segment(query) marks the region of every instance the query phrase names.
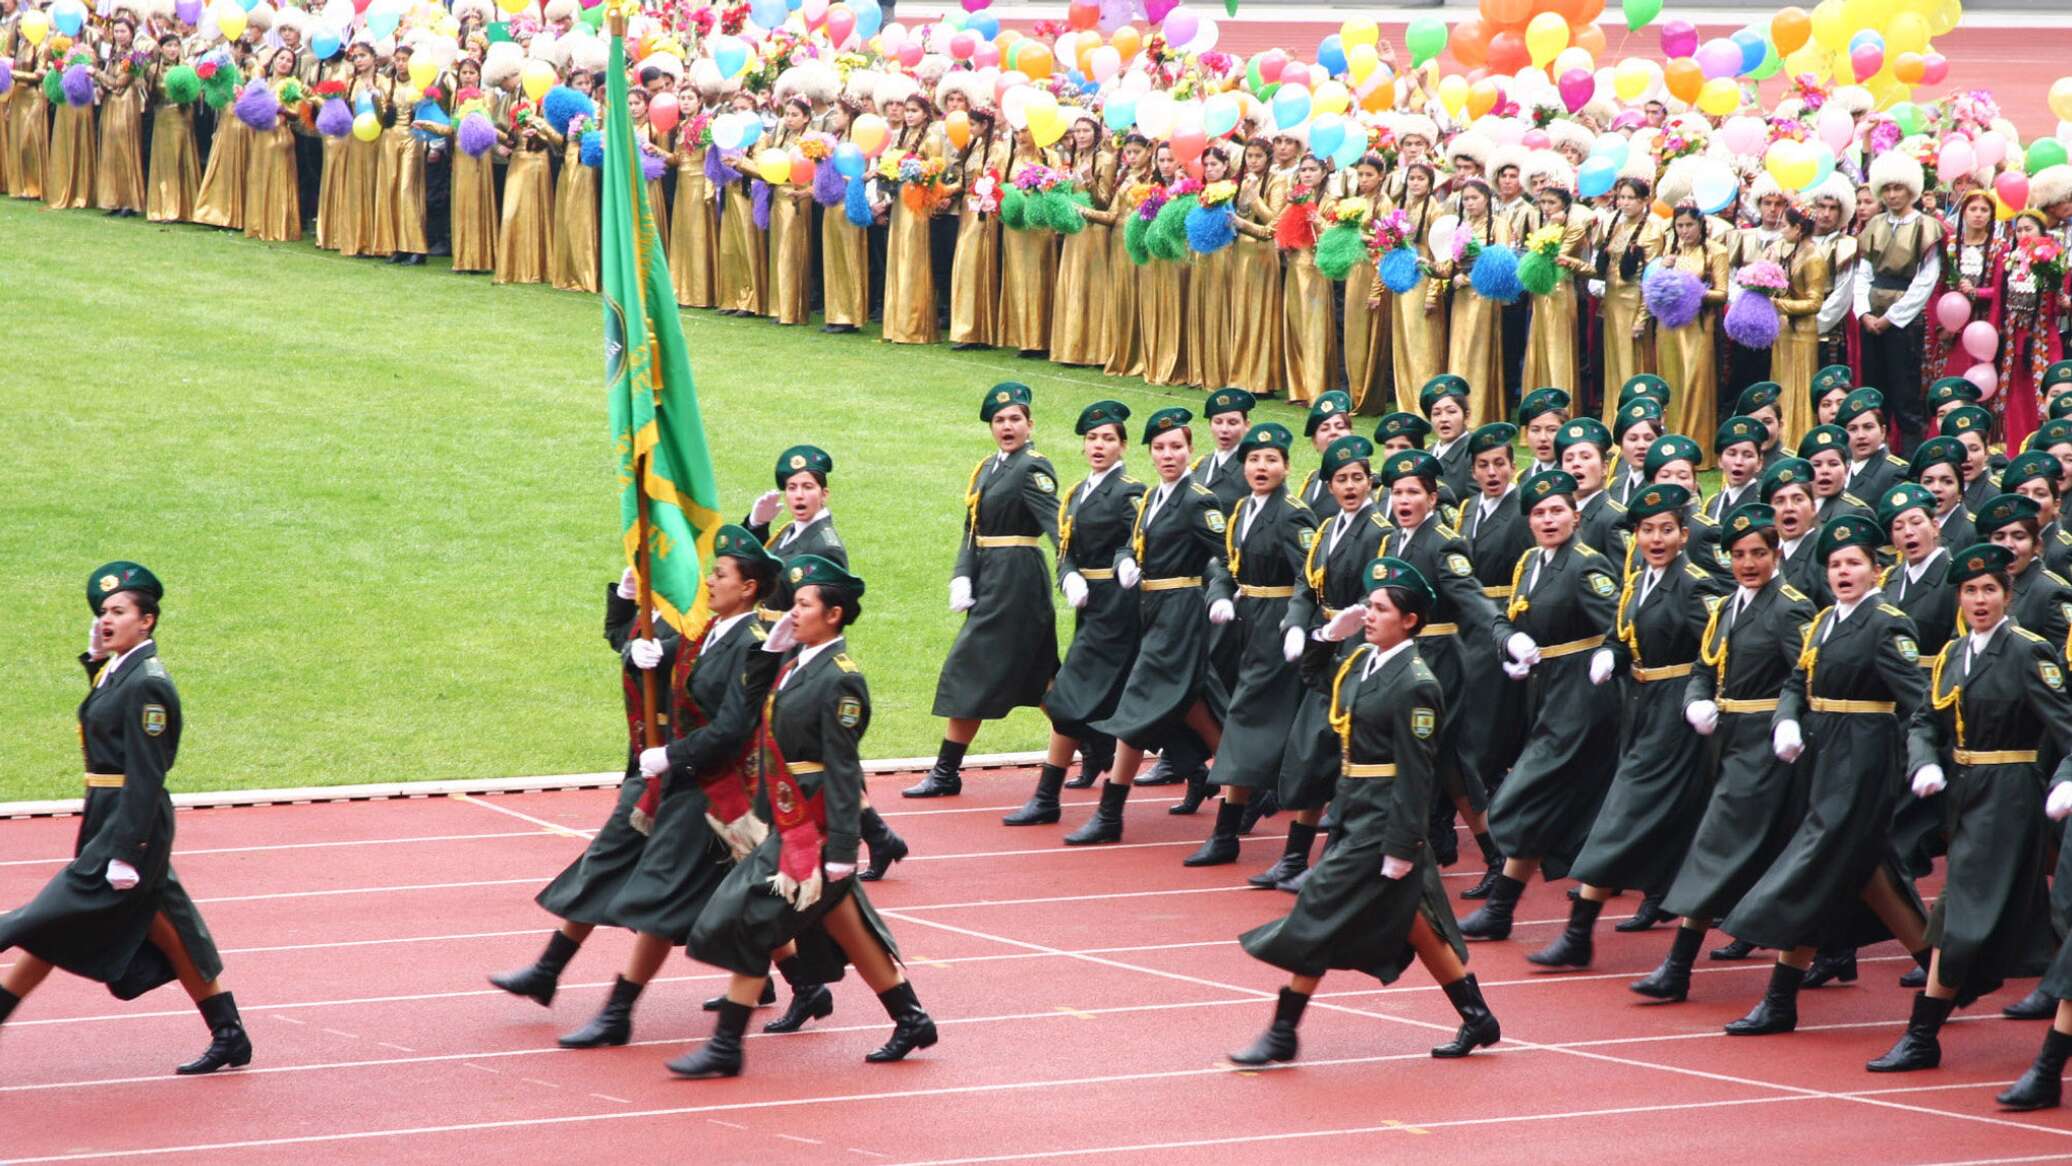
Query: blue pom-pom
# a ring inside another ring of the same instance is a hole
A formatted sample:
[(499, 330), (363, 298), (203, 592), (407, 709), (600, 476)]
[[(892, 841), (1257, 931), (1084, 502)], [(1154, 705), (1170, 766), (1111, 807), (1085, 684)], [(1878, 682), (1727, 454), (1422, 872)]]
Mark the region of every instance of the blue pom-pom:
[(543, 99), (542, 112), (548, 123), (557, 133), (566, 134), (571, 120), (579, 115), (595, 121), (596, 115), (596, 104), (591, 98), (567, 86), (555, 86), (549, 90)]
[(1200, 254), (1213, 254), (1234, 242), (1236, 232), (1234, 214), (1225, 206), (1209, 207), (1195, 206), (1186, 213), (1185, 229), (1189, 248)]
[(1404, 295), (1415, 289), (1423, 280), (1423, 273), (1417, 252), (1409, 247), (1397, 247), (1384, 255), (1379, 265), (1379, 277), (1390, 292), (1397, 295)]
[(848, 181), (844, 197), (844, 208), (846, 220), (853, 226), (859, 228), (869, 228), (873, 223), (873, 214), (867, 196), (867, 184), (863, 178), (853, 178)]
[(593, 169), (600, 168), (603, 160), (604, 148), (603, 138), (599, 131), (592, 130), (581, 134), (579, 156), (582, 164)]
[(1516, 302), (1523, 290), (1517, 275), (1518, 255), (1507, 247), (1493, 245), (1482, 247), (1470, 274), (1471, 285), (1475, 293), (1483, 298), (1505, 304)]

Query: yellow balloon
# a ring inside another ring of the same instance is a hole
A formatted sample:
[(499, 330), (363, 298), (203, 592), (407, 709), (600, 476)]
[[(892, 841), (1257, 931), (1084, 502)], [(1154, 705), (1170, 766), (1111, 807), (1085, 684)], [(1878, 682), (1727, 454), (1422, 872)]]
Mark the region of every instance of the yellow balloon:
[(1741, 103), (1741, 91), (1732, 79), (1717, 76), (1706, 81), (1701, 89), (1695, 104), (1703, 112), (1712, 116), (1724, 116), (1733, 112)]
[(1353, 18), (1347, 20), (1342, 24), (1340, 33), (1342, 46), (1346, 51), (1350, 61), (1350, 51), (1357, 46), (1365, 46), (1371, 49), (1377, 45), (1379, 36), (1378, 25), (1374, 21), (1363, 18)]
[(875, 157), (887, 141), (889, 134), (889, 125), (883, 117), (873, 112), (858, 115), (851, 127), (851, 139), (866, 155)]
[(1821, 46), (1831, 51), (1838, 51), (1847, 48), (1850, 33), (1844, 24), (1843, 0), (1820, 0), (1810, 14), (1810, 21), (1813, 38)]
[(51, 26), (48, 15), (41, 11), (31, 11), (22, 15), (18, 27), (23, 37), (33, 46), (40, 46), (48, 35)]
[(516, 15), (526, 10), (530, 5), (531, 0), (497, 0), (499, 9), (509, 15)]
[(535, 102), (539, 101), (556, 83), (556, 76), (553, 66), (547, 62), (535, 59), (527, 61), (522, 67), (521, 78), (523, 89), (527, 96)]
[(440, 17), (435, 27), (440, 36), (451, 39), (458, 38), (459, 26), (458, 20), (449, 13)]
[(1889, 0), (1842, 0), (1842, 23), (1849, 36), (1864, 30), (1879, 30), (1889, 12)]
[(783, 183), (788, 179), (791, 169), (789, 156), (784, 149), (771, 148), (761, 151), (754, 157), (758, 175), (766, 182), (773, 184)]
[(1638, 100), (1654, 81), (1654, 72), (1646, 60), (1635, 57), (1630, 57), (1621, 60), (1614, 70), (1613, 87), (1620, 102), (1629, 104)]
[(1833, 52), (1830, 57), (1830, 66), (1832, 70), (1832, 79), (1838, 85), (1856, 84), (1859, 79), (1856, 75), (1850, 53), (1846, 49)]
[(1765, 168), (1782, 189), (1789, 191), (1800, 190), (1812, 184), (1818, 172), (1818, 166), (1809, 148), (1794, 140), (1786, 139), (1773, 144), (1765, 156)]
[(226, 41), (237, 40), (248, 25), (247, 14), (234, 4), (225, 4), (220, 7), (216, 14), (216, 19), (219, 31)]
[(2050, 110), (2060, 121), (2072, 121), (2072, 75), (2054, 81), (2048, 90), (2047, 103)]
[(1468, 94), (1469, 85), (1465, 78), (1459, 74), (1449, 73), (1442, 77), (1438, 86), (1438, 96), (1452, 118), (1458, 119), (1465, 108)]
[(1355, 85), (1362, 83), (1375, 71), (1379, 62), (1378, 54), (1373, 45), (1364, 44), (1347, 48), (1348, 73)]
[(1930, 19), (1931, 32), (1937, 36), (1945, 35), (1956, 28), (1961, 20), (1962, 12), (1961, 0), (1941, 0)]
[(438, 67), (431, 61), (413, 59), (408, 71), (411, 86), (421, 91), (431, 86), (438, 76)]
[(1915, 12), (1903, 11), (1893, 16), (1885, 32), (1885, 54), (1889, 59), (1903, 52), (1921, 53), (1925, 51), (1929, 43), (1930, 29), (1929, 22)]
[(1569, 30), (1566, 20), (1557, 12), (1541, 12), (1533, 17), (1527, 27), (1524, 37), (1533, 65), (1544, 69), (1569, 43)]
[(1028, 127), (1032, 138), (1039, 147), (1049, 147), (1061, 139), (1067, 127), (1065, 121), (1053, 105), (1048, 109), (1034, 108), (1028, 109)]
[(1874, 98), (1877, 108), (1881, 110), (1911, 99), (1912, 87), (1882, 73), (1865, 84)]
[[(1316, 87), (1312, 95), (1312, 113), (1343, 113), (1351, 105), (1351, 92), (1341, 83), (1332, 79), (1327, 79)], [(1466, 83), (1463, 78), (1461, 88), (1463, 105), (1465, 101)], [(1445, 85), (1442, 80), (1442, 102), (1444, 99)]]
[(380, 136), (381, 126), (377, 115), (371, 112), (366, 112), (357, 115), (353, 121), (352, 132), (355, 138), (363, 142), (372, 142)]
[(1831, 76), (1831, 54), (1817, 44), (1811, 43), (1787, 56), (1784, 61), (1785, 67), (1791, 76), (1811, 75), (1817, 83), (1825, 83)]

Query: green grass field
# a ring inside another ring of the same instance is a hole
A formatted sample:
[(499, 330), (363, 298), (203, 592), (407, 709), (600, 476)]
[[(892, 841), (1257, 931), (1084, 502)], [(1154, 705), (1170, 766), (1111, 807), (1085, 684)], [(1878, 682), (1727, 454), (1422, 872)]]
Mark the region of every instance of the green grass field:
[[(89, 615), (82, 598), (87, 572), (110, 558), (133, 558), (154, 568), (170, 588), (159, 647), (182, 691), (186, 730), (174, 786), (186, 790), (594, 771), (620, 765), (624, 726), (614, 662), (601, 640), (602, 589), (623, 566), (601, 380), (600, 312), (593, 297), (339, 257), (302, 245), (267, 245), (199, 227), (165, 227), (0, 199), (0, 428), (9, 446), (0, 473), (5, 619), (0, 621), (0, 800), (76, 795), (81, 767), (73, 724)], [(932, 755), (941, 727), (929, 714), (938, 666), (958, 623), (945, 607), (967, 473), (990, 444), (975, 411), (982, 389), (1005, 378), (1036, 389), (1038, 441), (1069, 483), (1084, 469), (1069, 424), (1085, 402), (1115, 396), (1138, 412), (1200, 396), (998, 354), (956, 353), (693, 312), (684, 317), (725, 505), (737, 515), (768, 485), (775, 453), (797, 441), (820, 443), (837, 459), (832, 508), (870, 595), (851, 643), (875, 690), (869, 756)], [(980, 735), (977, 751), (1038, 748), (1047, 727), (1028, 709)], [(1261, 412), (1298, 425), (1299, 411), (1278, 403)]]

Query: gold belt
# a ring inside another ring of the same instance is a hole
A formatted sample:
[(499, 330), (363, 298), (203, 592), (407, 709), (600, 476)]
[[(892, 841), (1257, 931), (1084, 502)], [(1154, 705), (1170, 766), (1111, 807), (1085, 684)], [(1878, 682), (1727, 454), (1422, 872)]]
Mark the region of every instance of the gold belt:
[(1017, 547), (1037, 548), (1043, 544), (1040, 536), (985, 536), (981, 535), (974, 538), (975, 544), (981, 549), (993, 549)]
[(1588, 638), (1540, 648), (1541, 659), (1551, 659), (1593, 650), (1602, 646), (1606, 637), (1602, 634)]
[(1832, 699), (1814, 696), (1808, 698), (1811, 710), (1815, 712), (1838, 714), (1892, 714), (1896, 712), (1895, 702)]
[(1268, 599), (1277, 599), (1292, 598), (1296, 591), (1292, 585), (1270, 586), (1239, 584), (1237, 588), (1238, 595), (1245, 598)]
[(1958, 765), (1972, 766), (2034, 764), (2039, 760), (2039, 752), (2035, 750), (2006, 750), (1982, 751), (1955, 749), (1952, 757)]
[(1341, 768), (1341, 776), (1345, 778), (1360, 779), (1393, 778), (1397, 776), (1397, 765), (1393, 763), (1358, 763), (1344, 762)]
[(1420, 638), (1454, 635), (1460, 631), (1456, 623), (1440, 623), (1426, 626), (1417, 633)]
[(786, 769), (793, 775), (802, 775), (822, 773), (825, 769), (824, 764), (815, 762), (786, 762)]
[(1198, 588), (1204, 585), (1202, 577), (1194, 576), (1192, 577), (1173, 577), (1157, 579), (1142, 579), (1140, 586), (1143, 591), (1148, 592), (1192, 588)]
[(86, 773), (83, 778), (87, 789), (118, 789), (123, 788), (125, 781), (125, 774), (112, 774)]
[(1511, 597), (1514, 589), (1508, 585), (1503, 586), (1483, 586), (1482, 591), (1485, 596), (1494, 599), (1507, 599)]
[(1106, 581), (1113, 580), (1115, 576), (1114, 568), (1083, 568), (1078, 573), (1085, 579), (1091, 581)]
[(1778, 705), (1777, 698), (1750, 699), (1721, 697), (1716, 701), (1719, 711), (1723, 713), (1740, 714), (1753, 714), (1774, 713)]
[(1630, 670), (1633, 677), (1643, 683), (1686, 677), (1690, 676), (1694, 666), (1690, 661), (1681, 664), (1653, 667), (1645, 667), (1635, 664)]

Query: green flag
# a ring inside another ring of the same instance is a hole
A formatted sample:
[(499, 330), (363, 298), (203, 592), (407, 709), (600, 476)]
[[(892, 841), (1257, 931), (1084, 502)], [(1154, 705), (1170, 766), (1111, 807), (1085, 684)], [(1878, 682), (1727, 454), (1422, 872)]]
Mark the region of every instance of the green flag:
[(641, 155), (629, 117), (623, 38), (611, 37), (605, 117), (606, 146), (601, 170), (602, 284), (607, 393), (618, 462), (623, 540), (629, 564), (639, 568), (642, 535), (647, 538), (647, 568), (656, 614), (686, 637), (699, 635), (710, 619), (702, 565), (710, 559), (719, 525), (718, 494), (662, 242), (647, 202)]

